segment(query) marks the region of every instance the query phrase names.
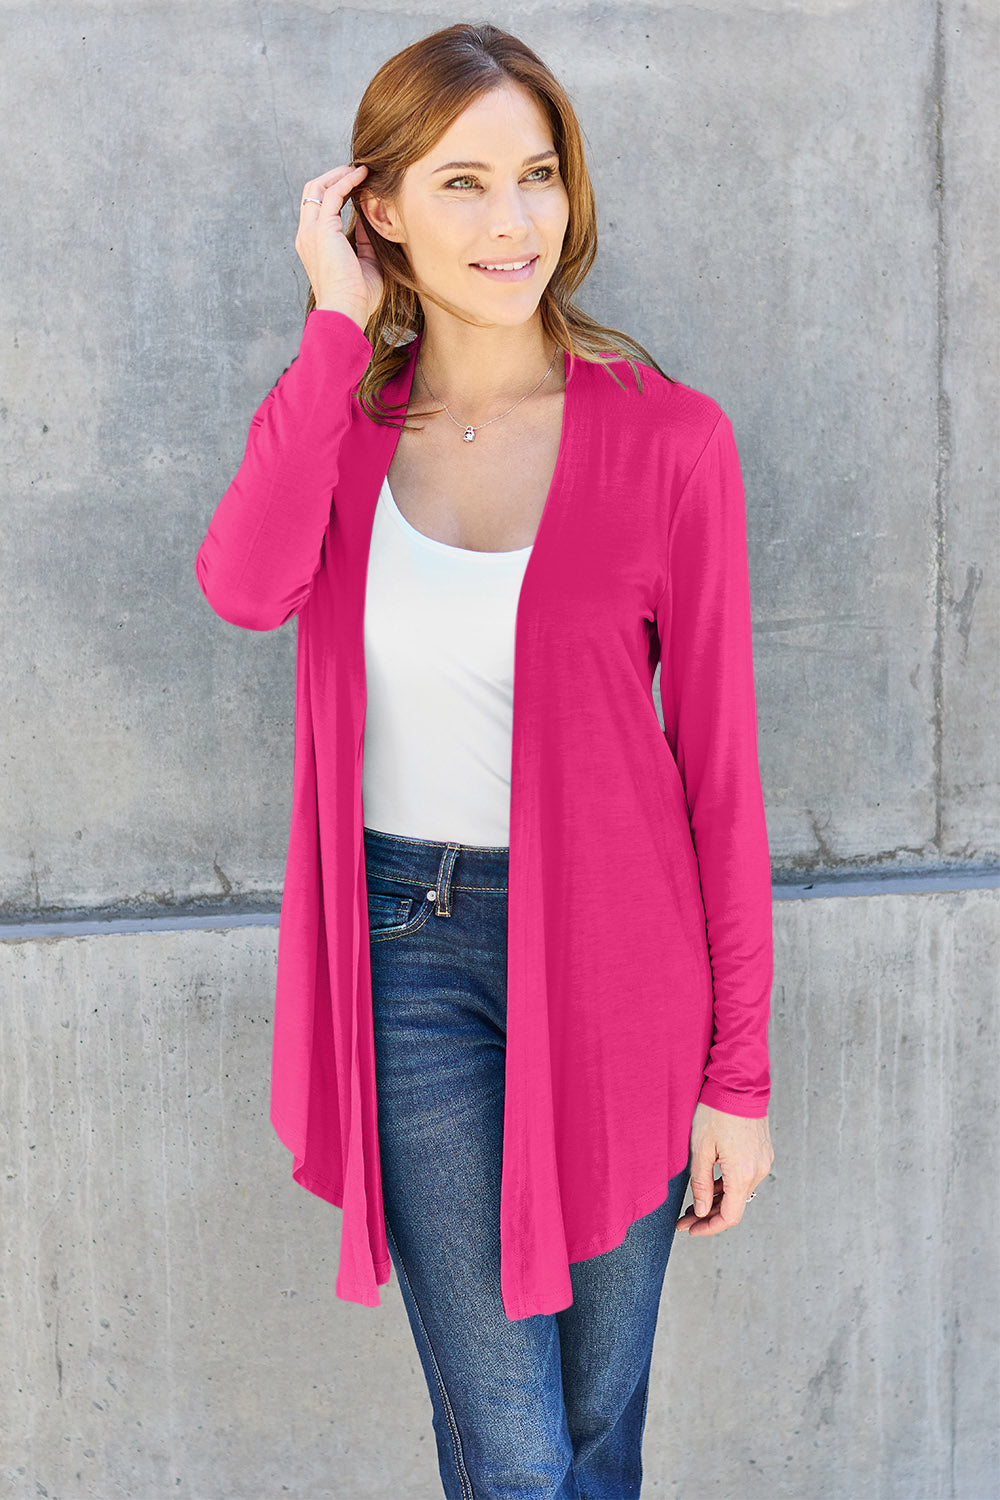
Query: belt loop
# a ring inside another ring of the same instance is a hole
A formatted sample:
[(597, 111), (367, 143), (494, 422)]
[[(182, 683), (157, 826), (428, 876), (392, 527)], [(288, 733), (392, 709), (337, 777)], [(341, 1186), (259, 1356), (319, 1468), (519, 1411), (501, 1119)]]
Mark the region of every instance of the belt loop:
[(451, 916), (450, 900), (452, 875), (454, 864), (461, 847), (459, 843), (448, 843), (441, 860), (437, 880), (437, 896), (434, 909), (436, 916)]

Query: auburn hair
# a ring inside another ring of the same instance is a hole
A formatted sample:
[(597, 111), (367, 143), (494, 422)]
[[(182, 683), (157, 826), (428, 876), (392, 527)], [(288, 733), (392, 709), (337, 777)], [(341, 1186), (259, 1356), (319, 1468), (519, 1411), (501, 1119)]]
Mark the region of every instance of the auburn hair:
[[(581, 130), (568, 94), (537, 55), (516, 36), (486, 23), (453, 25), (423, 37), (388, 59), (372, 77), (357, 108), (351, 138), (351, 161), (368, 167), (365, 177), (349, 195), (351, 211), (343, 232), (355, 253), (357, 222), (366, 193), (391, 200), (399, 194), (407, 168), (429, 152), (451, 124), (475, 99), (510, 80), (530, 91), (551, 125), (561, 175), (569, 197), (569, 215), (559, 263), (542, 294), (538, 310), (545, 334), (574, 358), (604, 365), (605, 354), (626, 360), (642, 393), (641, 375), (634, 362), (639, 358), (670, 380), (643, 345), (620, 331), (601, 324), (572, 303), (572, 296), (592, 268), (597, 252), (595, 197), (586, 164)], [(374, 350), (357, 392), (362, 409), (379, 425), (394, 425), (391, 412), (404, 410), (406, 405), (387, 407), (379, 400), (382, 389), (408, 359), (407, 345), (422, 332), (425, 319), (404, 247), (382, 237), (365, 215), (365, 227), (383, 278), (383, 294), (364, 331)], [(305, 317), (316, 307), (315, 294), (310, 288)]]

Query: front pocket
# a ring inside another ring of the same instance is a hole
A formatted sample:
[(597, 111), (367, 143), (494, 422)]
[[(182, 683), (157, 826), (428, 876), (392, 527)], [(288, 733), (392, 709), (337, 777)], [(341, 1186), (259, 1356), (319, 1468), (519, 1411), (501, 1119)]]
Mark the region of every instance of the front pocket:
[(410, 896), (386, 887), (387, 883), (375, 874), (369, 877), (368, 900), (369, 932), (370, 945), (396, 940), (410, 935), (423, 928), (434, 911), (434, 902), (416, 895)]
[(405, 926), (411, 915), (415, 904), (412, 897), (368, 892), (368, 914), (369, 930), (371, 934)]

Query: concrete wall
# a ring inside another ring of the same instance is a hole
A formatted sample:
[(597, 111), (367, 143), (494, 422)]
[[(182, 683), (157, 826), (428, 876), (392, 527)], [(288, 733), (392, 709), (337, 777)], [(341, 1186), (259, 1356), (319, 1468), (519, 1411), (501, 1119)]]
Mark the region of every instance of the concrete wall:
[(762, 772), (776, 888), (774, 1171), (738, 1232), (678, 1248), (666, 1282), (645, 1448), (648, 1492), (826, 1500), (986, 1500), (999, 1492), (995, 1163), (1000, 822), (997, 302), (998, 15), (994, 0), (732, 0), (690, 5), (515, 5), (466, 14), (423, 4), (134, 3), (0, 0), (2, 170), (0, 652), (7, 712), (0, 716), (0, 959), (3, 1101), (0, 1495), (212, 1500), (437, 1495), (427, 1398), (394, 1278), (378, 1311), (339, 1302), (332, 1290), (340, 1215), (296, 1187), (267, 1119), (270, 1002), (291, 785), (294, 627), (259, 636), (218, 621), (196, 588), (193, 554), (242, 453), (251, 412), (297, 349), (307, 288), (293, 245), (301, 182), (346, 155), (355, 103), (380, 62), (418, 36), (459, 19), (490, 19), (521, 34), (563, 77), (582, 119), (598, 199), (602, 247), (582, 303), (643, 341), (669, 372), (717, 397), (733, 419), (746, 475)]
[[(276, 928), (248, 926), (21, 939), (0, 943), (7, 1114), (15, 1137), (2, 1193), (5, 1234), (2, 1348), (14, 1380), (3, 1388), (5, 1494), (27, 1497), (228, 1500), (430, 1500), (439, 1493), (429, 1400), (394, 1272), (378, 1310), (343, 1302), (333, 1294), (341, 1215), (291, 1182), (289, 1156), (268, 1125), (268, 1074)], [(944, 1500), (990, 1500), (997, 1494), (997, 1236), (989, 1192), (1000, 1168), (993, 1096), (1000, 1063), (994, 966), (1000, 938), (1000, 890), (789, 898), (775, 903), (773, 1170), (737, 1229), (710, 1241), (675, 1240), (661, 1304), (646, 1429), (644, 1494), (746, 1500)]]

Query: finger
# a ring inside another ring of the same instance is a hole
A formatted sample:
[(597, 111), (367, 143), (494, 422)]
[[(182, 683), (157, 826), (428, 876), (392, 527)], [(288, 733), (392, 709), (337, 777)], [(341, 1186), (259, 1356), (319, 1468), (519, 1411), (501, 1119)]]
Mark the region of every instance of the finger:
[(691, 1157), (690, 1185), (693, 1197), (693, 1210), (700, 1217), (707, 1215), (711, 1209), (716, 1188), (716, 1181), (713, 1176), (715, 1157), (695, 1152)]
[(362, 181), (367, 168), (361, 166), (324, 190), (322, 207), (318, 210), (318, 219), (321, 224), (340, 217), (351, 198), (353, 191)]
[(725, 1191), (723, 1179), (718, 1179), (716, 1183), (716, 1191), (711, 1211), (707, 1216), (698, 1218), (693, 1223), (689, 1231), (689, 1235), (716, 1234), (732, 1226), (732, 1221), (728, 1220), (723, 1217), (722, 1205), (725, 1200)]
[(725, 1226), (721, 1219), (718, 1206), (715, 1206), (708, 1216), (702, 1217), (692, 1217), (690, 1223), (686, 1226), (689, 1237), (705, 1234), (712, 1234), (720, 1232)]
[(693, 1223), (688, 1232), (690, 1237), (718, 1234), (728, 1227), (722, 1220), (718, 1213), (713, 1213), (706, 1218), (697, 1220)]
[(304, 217), (310, 209), (317, 217), (321, 208), (331, 207), (337, 202), (334, 212), (339, 212), (343, 202), (367, 171), (367, 167), (363, 163), (356, 166), (340, 167), (322, 177), (312, 180), (305, 185), (302, 195), (301, 207)]
[(306, 188), (310, 190), (321, 192), (335, 184), (341, 179), (367, 169), (363, 163), (352, 162), (338, 166), (310, 181)]
[(718, 1208), (718, 1219), (717, 1232), (733, 1227), (740, 1222), (745, 1211), (751, 1178), (737, 1178), (731, 1175), (728, 1179), (723, 1179), (724, 1190)]
[[(708, 1215), (697, 1215), (695, 1203), (691, 1203), (680, 1218), (675, 1222), (675, 1229), (679, 1229), (683, 1232), (689, 1230), (692, 1224), (704, 1222)], [(711, 1203), (711, 1209), (716, 1209), (724, 1189), (723, 1178), (710, 1179), (713, 1184), (713, 1195)]]

